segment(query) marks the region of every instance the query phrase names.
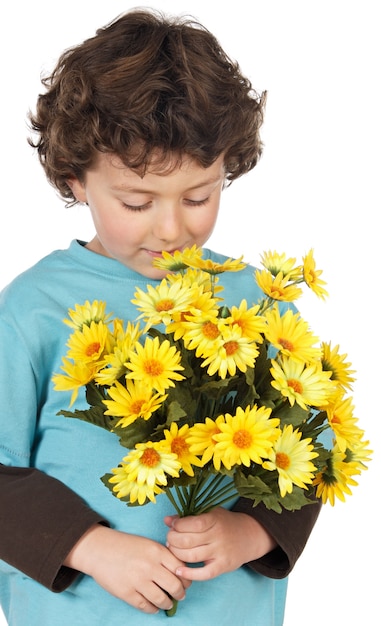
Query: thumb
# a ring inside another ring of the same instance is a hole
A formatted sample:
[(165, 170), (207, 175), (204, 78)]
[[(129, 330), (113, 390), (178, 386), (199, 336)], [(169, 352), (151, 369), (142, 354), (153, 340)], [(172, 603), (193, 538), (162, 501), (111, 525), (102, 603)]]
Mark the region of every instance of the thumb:
[(170, 528), (172, 528), (175, 520), (178, 519), (178, 515), (173, 515), (171, 516), (165, 516), (164, 519), (164, 523)]

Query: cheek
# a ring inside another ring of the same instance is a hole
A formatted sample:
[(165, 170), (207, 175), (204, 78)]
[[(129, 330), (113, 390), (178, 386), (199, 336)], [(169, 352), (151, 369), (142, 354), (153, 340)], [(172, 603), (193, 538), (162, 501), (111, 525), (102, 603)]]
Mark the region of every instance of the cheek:
[(206, 211), (205, 213), (200, 213), (198, 221), (200, 231), (210, 232), (214, 228), (218, 215), (218, 205), (214, 207), (213, 206), (213, 210)]
[(110, 211), (99, 213), (94, 216), (94, 223), (98, 233), (111, 240), (111, 239), (116, 242), (119, 241), (133, 240), (138, 238), (141, 231), (141, 225), (138, 220), (133, 219), (133, 216), (123, 212), (116, 212)]

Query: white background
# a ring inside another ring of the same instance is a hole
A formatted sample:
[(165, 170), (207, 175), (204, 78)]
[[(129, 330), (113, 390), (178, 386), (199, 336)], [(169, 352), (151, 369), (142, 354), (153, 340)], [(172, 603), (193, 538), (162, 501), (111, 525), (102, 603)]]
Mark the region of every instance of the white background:
[[(209, 246), (230, 255), (245, 254), (245, 260), (258, 265), (260, 252), (271, 249), (301, 258), (312, 246), (319, 269), (323, 269), (330, 297), (325, 304), (309, 293), (298, 305), (316, 333), (323, 339), (340, 345), (340, 352), (347, 353), (357, 374), (354, 396), (356, 415), (371, 441), (374, 459), (345, 504), (326, 506), (304, 552), (291, 575), (284, 626), (374, 625), (379, 615), (379, 582), (373, 578), (373, 566), (379, 571), (379, 527), (376, 518), (380, 470), (379, 440), (380, 436), (379, 366), (378, 362), (380, 339), (379, 315), (380, 275), (379, 239), (381, 114), (380, 79), (380, 23), (377, 0), (262, 0), (211, 3), (206, 0), (153, 0), (149, 5), (173, 13), (191, 13), (211, 29), (231, 56), (237, 59), (258, 90), (268, 89), (268, 104), (264, 130), (265, 152), (258, 168), (224, 192), (219, 224)], [(61, 3), (36, 0), (30, 3), (9, 0), (1, 10), (2, 32), (1, 44), (2, 196), (0, 239), (0, 287), (54, 248), (66, 247), (72, 238), (90, 239), (93, 230), (84, 207), (67, 210), (46, 181), (32, 149), (27, 145), (26, 113), (40, 91), (39, 72), (50, 69), (61, 51), (91, 35), (121, 12), (137, 5), (127, 1), (67, 0)]]

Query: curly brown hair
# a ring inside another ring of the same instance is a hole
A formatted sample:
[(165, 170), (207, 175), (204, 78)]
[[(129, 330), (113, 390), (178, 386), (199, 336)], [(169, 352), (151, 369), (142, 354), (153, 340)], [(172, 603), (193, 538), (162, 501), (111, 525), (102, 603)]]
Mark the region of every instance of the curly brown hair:
[(75, 177), (83, 181), (84, 174), (94, 163), (98, 152), (116, 154), (125, 165), (144, 174), (154, 151), (162, 155), (167, 162), (177, 155), (177, 162), (185, 155), (207, 168), (223, 153), (227, 181), (231, 182), (254, 167), (263, 151), (258, 129), (262, 126), (265, 96), (255, 92), (248, 78), (243, 76), (238, 64), (229, 58), (213, 35), (201, 24), (190, 18), (165, 16), (161, 13), (147, 10), (134, 10), (121, 15), (104, 27), (97, 30), (95, 36), (64, 52), (50, 75), (41, 79), (46, 91), (38, 98), (36, 112), (29, 115), (31, 128), (37, 135), (36, 139), (29, 138), (29, 143), (38, 150), (39, 158), (49, 181), (70, 204), (77, 202), (66, 180)]

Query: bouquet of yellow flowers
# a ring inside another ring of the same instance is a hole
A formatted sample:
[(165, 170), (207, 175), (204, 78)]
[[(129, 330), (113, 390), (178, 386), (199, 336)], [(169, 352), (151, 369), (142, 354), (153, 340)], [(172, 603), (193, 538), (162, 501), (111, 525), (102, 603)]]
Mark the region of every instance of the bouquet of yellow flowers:
[(241, 258), (218, 264), (202, 257), (202, 251), (195, 247), (171, 254), (164, 253), (154, 264), (169, 273), (155, 286), (148, 284), (145, 292), (137, 288), (132, 301), (137, 310), (136, 320), (125, 322), (106, 313), (106, 303), (98, 301), (76, 304), (65, 321), (73, 330), (60, 373), (53, 377), (56, 390), (72, 390), (72, 407), (80, 387), (86, 386), (87, 410), (61, 410), (60, 414), (85, 420), (116, 434), (126, 453), (118, 466), (101, 478), (113, 494), (131, 506), (155, 502), (158, 495), (165, 493), (180, 516), (204, 512), (240, 496), (252, 499), (254, 507), (260, 503), (275, 511), (300, 509), (318, 498), (333, 505), (337, 498), (343, 501), (372, 454), (355, 417), (351, 391), (354, 380), (347, 357), (329, 343), (320, 342), (292, 304), (302, 293), (303, 283), (324, 300), (327, 294), (311, 250), (298, 266), (295, 260), (274, 252), (264, 253), (261, 258), (263, 269), (255, 271), (255, 278), (264, 295), (260, 302), (249, 304), (244, 300), (229, 308), (224, 302), (218, 274), (229, 271), (238, 272), (245, 266)]

